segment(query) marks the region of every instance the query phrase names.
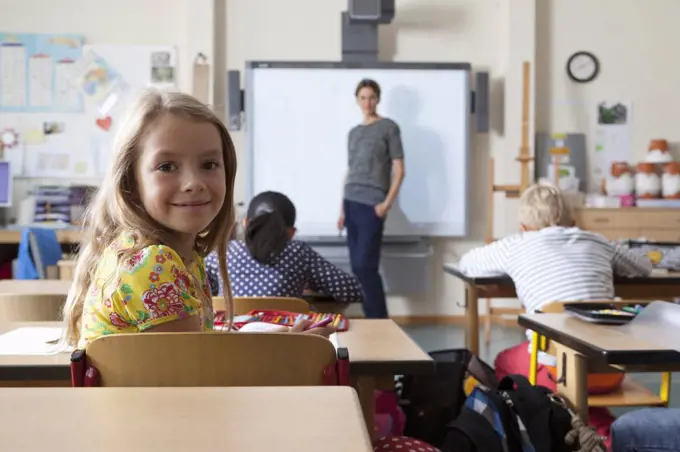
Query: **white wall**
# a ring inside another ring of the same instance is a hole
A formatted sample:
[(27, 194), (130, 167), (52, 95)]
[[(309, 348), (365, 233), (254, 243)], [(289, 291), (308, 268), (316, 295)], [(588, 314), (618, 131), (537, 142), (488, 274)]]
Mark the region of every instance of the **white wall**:
[[(676, 39), (680, 14), (680, 2), (673, 0), (658, 0), (642, 2), (634, 0), (541, 0), (538, 7), (538, 70), (539, 84), (537, 88), (539, 97), (537, 127), (544, 130), (586, 133), (590, 146), (595, 122), (595, 106), (598, 101), (629, 100), (633, 103), (632, 133), (633, 163), (643, 159), (651, 138), (665, 138), (671, 143), (675, 156), (679, 158), (680, 130), (678, 123), (680, 111), (680, 40)], [(583, 85), (572, 83), (567, 76), (565, 66), (570, 55), (577, 50), (588, 50), (598, 57), (601, 67), (600, 75), (593, 82)]]

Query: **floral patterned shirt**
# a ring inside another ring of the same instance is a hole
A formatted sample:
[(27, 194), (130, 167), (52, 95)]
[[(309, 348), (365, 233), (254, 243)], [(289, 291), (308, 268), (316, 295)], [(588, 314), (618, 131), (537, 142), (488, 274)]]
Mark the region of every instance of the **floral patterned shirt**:
[(119, 262), (119, 254), (135, 246), (135, 234), (124, 233), (104, 251), (97, 268), (95, 277), (88, 291), (81, 321), (81, 336), (79, 348), (85, 348), (89, 342), (100, 336), (109, 334), (142, 332), (154, 326), (195, 315), (201, 316), (201, 324), (205, 331), (212, 330), (214, 317), (210, 291), (202, 258), (196, 254), (194, 260), (187, 268), (177, 253), (170, 247), (163, 245), (147, 246), (126, 259)]

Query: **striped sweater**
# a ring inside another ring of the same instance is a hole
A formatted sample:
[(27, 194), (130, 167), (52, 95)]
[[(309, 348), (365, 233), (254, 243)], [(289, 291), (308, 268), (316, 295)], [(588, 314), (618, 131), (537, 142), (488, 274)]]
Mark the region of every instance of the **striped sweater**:
[(552, 301), (574, 301), (614, 298), (613, 276), (648, 276), (652, 270), (652, 265), (647, 257), (613, 245), (600, 235), (577, 228), (549, 227), (538, 231), (525, 232), (507, 237), (467, 253), (461, 260), (459, 266), (462, 271), (469, 275), (506, 274), (512, 278), (519, 298), (528, 312), (534, 312)]

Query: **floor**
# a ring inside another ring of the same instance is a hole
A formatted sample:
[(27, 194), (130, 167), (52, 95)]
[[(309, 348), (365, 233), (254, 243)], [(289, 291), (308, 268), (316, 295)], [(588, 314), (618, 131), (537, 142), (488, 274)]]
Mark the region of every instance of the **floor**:
[[(464, 327), (457, 325), (421, 325), (417, 326), (403, 326), (404, 330), (426, 351), (460, 348), (464, 348)], [(491, 333), (491, 340), (489, 345), (484, 344), (483, 338), (480, 338), (480, 358), (492, 366), (496, 355), (504, 349), (515, 345), (526, 339), (523, 330), (515, 327), (493, 326)], [(635, 373), (634, 378), (654, 392), (659, 392), (660, 378), (659, 373)], [(675, 373), (672, 380), (671, 399), (670, 406), (680, 408), (680, 374)], [(627, 409), (611, 410), (617, 415), (624, 413)]]

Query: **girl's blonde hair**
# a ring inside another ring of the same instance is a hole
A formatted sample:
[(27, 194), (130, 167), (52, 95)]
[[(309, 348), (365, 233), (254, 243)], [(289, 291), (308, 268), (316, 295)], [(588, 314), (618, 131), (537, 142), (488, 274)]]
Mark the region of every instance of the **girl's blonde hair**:
[(537, 230), (552, 226), (563, 226), (568, 227), (573, 225), (573, 219), (572, 210), (570, 205), (565, 198), (561, 190), (553, 185), (541, 184), (536, 184), (528, 188), (524, 193), (520, 199), (519, 214), (519, 220), (521, 224), (530, 229)]
[(85, 300), (97, 270), (98, 262), (106, 248), (125, 231), (134, 232), (138, 238), (133, 248), (119, 255), (119, 259), (123, 259), (149, 245), (171, 243), (171, 232), (154, 220), (136, 200), (139, 200), (135, 168), (147, 130), (161, 115), (170, 114), (193, 121), (213, 124), (219, 132), (222, 144), (226, 182), (226, 191), (224, 204), (208, 227), (197, 236), (196, 249), (203, 258), (211, 251), (217, 249), (220, 271), (224, 284), (224, 296), (227, 307), (227, 319), (230, 325), (233, 317), (233, 302), (226, 264), (227, 243), (235, 221), (235, 211), (233, 201), (236, 170), (236, 154), (233, 142), (225, 126), (208, 107), (190, 95), (174, 92), (166, 92), (150, 89), (142, 93), (129, 109), (115, 136), (113, 147), (113, 161), (94, 199), (86, 212), (83, 227), (83, 236), (75, 269), (74, 279), (63, 310), (65, 327), (63, 341), (76, 347), (80, 337), (80, 326)]

